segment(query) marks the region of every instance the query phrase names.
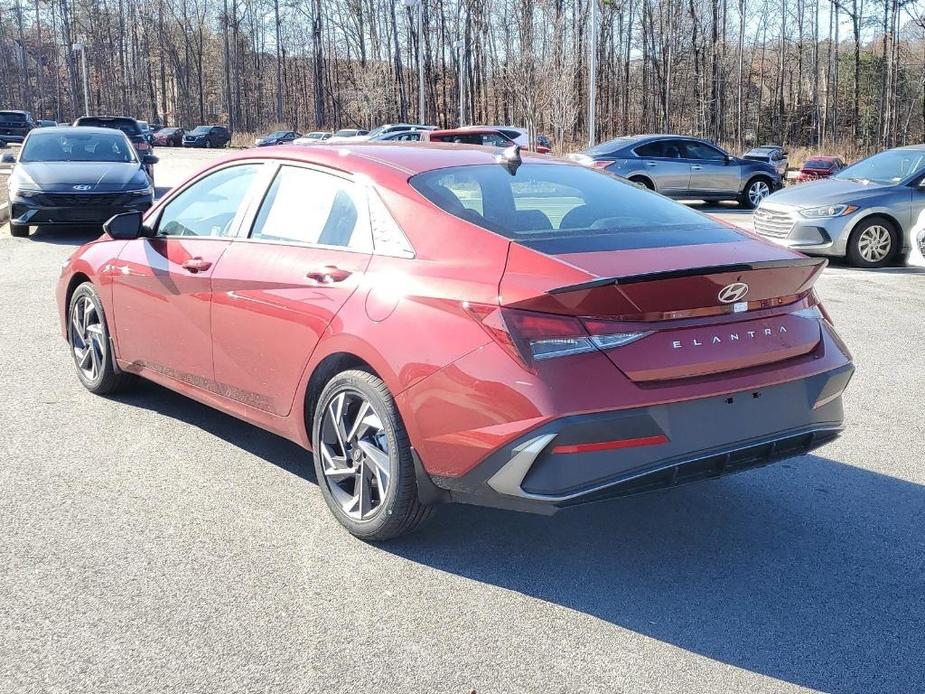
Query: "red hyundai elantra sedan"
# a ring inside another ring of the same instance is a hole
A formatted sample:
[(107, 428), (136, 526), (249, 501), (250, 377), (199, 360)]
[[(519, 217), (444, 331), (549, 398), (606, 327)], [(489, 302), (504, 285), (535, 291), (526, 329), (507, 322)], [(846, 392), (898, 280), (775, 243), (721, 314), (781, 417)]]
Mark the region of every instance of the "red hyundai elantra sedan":
[(414, 529), (442, 502), (453, 501), (548, 513), (567, 506), (715, 477), (804, 453), (834, 438), (843, 427), (842, 394), (853, 372), (851, 357), (811, 288), (826, 261), (805, 258), (605, 173), (545, 157), (464, 145), (368, 144), (249, 150), (215, 163), (179, 186), (147, 213), (114, 216), (101, 238), (80, 248), (65, 265), (58, 288), (59, 315), (82, 382), (92, 393), (112, 393), (141, 376), (299, 443), (313, 453), (319, 486), (333, 514), (351, 533), (380, 541)]

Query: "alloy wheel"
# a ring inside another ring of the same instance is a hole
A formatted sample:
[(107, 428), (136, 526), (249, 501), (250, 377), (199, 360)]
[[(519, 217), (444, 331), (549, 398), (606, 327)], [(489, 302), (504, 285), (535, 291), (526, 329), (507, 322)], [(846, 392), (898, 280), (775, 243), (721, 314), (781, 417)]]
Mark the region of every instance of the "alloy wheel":
[(748, 190), (748, 197), (750, 202), (753, 206), (757, 206), (762, 200), (770, 194), (770, 188), (766, 182), (759, 180), (752, 183)]
[(69, 329), (72, 348), (77, 366), (86, 378), (90, 381), (94, 381), (102, 370), (106, 353), (104, 335), (101, 318), (93, 301), (88, 296), (83, 296), (76, 301), (72, 310)]
[(890, 231), (882, 225), (875, 224), (868, 227), (861, 232), (858, 238), (857, 244), (859, 253), (864, 260), (871, 263), (877, 263), (882, 261), (890, 254), (892, 247), (892, 237)]
[(365, 396), (354, 390), (345, 389), (339, 392), (329, 401), (322, 421), (319, 447), (325, 483), (336, 501), (348, 517), (361, 521), (369, 520), (380, 511), (389, 491), (392, 476), (391, 461), (386, 433), (381, 419)]

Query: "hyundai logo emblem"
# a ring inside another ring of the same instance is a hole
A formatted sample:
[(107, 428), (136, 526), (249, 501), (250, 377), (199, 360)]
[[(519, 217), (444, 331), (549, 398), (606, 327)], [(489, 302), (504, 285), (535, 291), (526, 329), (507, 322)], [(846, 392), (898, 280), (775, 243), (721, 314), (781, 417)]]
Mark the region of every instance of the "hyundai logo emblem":
[(86, 191), (91, 189), (93, 187), (90, 185), (74, 185), (72, 190), (82, 191)]
[(719, 301), (726, 303), (733, 303), (741, 300), (748, 294), (749, 290), (748, 285), (742, 282), (736, 282), (723, 287), (718, 294)]

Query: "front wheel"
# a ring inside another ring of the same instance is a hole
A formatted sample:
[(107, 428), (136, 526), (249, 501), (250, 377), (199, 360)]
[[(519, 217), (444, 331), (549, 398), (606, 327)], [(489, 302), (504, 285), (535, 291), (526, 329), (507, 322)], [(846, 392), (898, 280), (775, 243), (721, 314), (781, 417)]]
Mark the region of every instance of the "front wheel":
[(760, 177), (749, 180), (739, 199), (740, 205), (748, 209), (756, 209), (763, 199), (770, 195), (771, 191), (770, 184), (767, 179)]
[(874, 217), (861, 222), (856, 229), (852, 232), (847, 245), (847, 257), (850, 263), (856, 267), (871, 268), (883, 267), (889, 264), (900, 251), (899, 236), (892, 223), (882, 218)]
[(312, 435), (316, 476), (324, 498), (335, 517), (353, 535), (366, 541), (384, 541), (412, 531), (430, 517), (433, 507), (422, 504), (419, 499), (409, 439), (393, 399), (386, 386), (378, 377), (362, 370), (347, 370), (333, 377), (323, 389), (313, 416)]
[(68, 339), (77, 370), (78, 378), (85, 387), (92, 392), (100, 395), (112, 393), (122, 390), (135, 382), (136, 376), (116, 370), (110, 349), (108, 326), (101, 302), (93, 284), (86, 282), (77, 287), (71, 297), (68, 313)]

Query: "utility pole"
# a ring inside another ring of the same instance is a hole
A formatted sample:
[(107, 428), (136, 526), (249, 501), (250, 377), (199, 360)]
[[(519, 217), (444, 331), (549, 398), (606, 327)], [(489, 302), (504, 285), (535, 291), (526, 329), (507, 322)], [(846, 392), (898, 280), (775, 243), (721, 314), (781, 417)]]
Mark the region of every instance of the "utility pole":
[(590, 52), (589, 59), (589, 92), (588, 115), (589, 147), (594, 147), (596, 139), (596, 112), (595, 105), (596, 101), (597, 57), (597, 31), (598, 19), (597, 14), (598, 10), (597, 5), (597, 0), (590, 0), (590, 24), (591, 22), (589, 41)]
[(462, 38), (455, 41), (455, 46), (458, 52), (459, 90), (459, 127), (465, 126), (465, 70), (464, 66), (465, 50), (465, 39)]
[(419, 112), (418, 117), (420, 125), (425, 123), (425, 87), (423, 53), (423, 0), (402, 0), (402, 5), (408, 8), (417, 7), (416, 25), (417, 41), (417, 57), (419, 72)]
[(86, 56), (86, 50), (83, 42), (77, 42), (72, 45), (72, 50), (80, 52), (81, 56), (82, 75), (83, 81), (84, 105), (84, 114), (89, 115), (88, 79)]

